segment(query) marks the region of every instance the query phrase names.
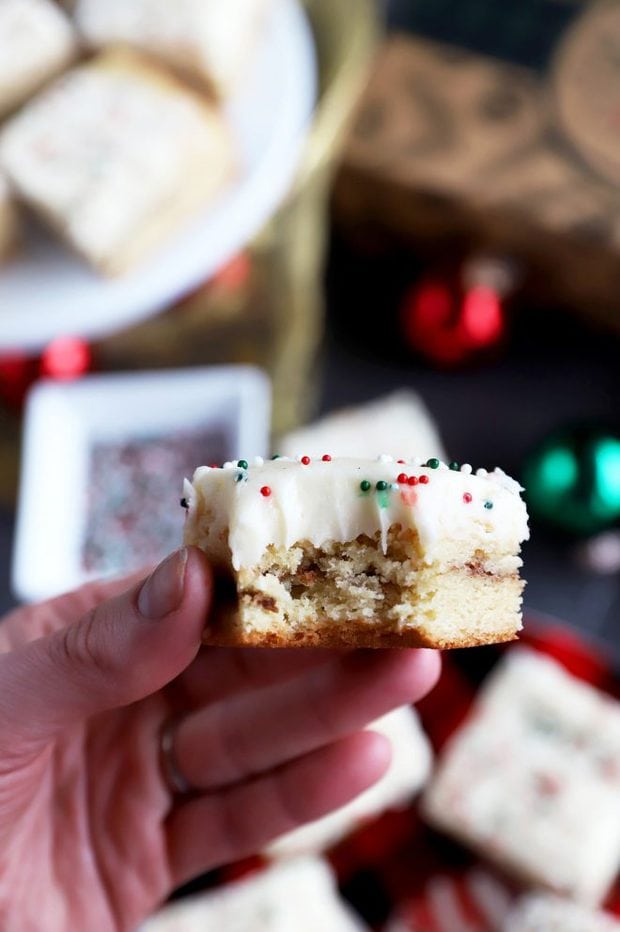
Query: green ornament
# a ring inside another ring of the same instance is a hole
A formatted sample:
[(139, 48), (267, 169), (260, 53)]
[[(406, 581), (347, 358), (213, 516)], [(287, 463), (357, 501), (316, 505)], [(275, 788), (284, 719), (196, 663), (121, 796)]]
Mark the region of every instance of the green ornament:
[(528, 506), (532, 516), (574, 535), (587, 536), (607, 529), (620, 522), (620, 431), (588, 425), (569, 428), (554, 433), (531, 454), (525, 465), (523, 476)]
[(439, 467), (440, 463), (439, 459), (435, 458), (428, 459), (425, 465), (430, 468), (435, 469)]
[(460, 466), (458, 462), (454, 461), (453, 461), (449, 463), (449, 469), (453, 471), (458, 471), (460, 470)]
[(360, 488), (362, 492), (367, 492), (371, 489), (371, 484), (369, 480), (362, 480), (360, 483)]
[(378, 492), (385, 491), (388, 487), (388, 483), (384, 480), (379, 480), (376, 484), (376, 488)]
[(237, 463), (238, 467), (242, 469), (248, 469), (248, 463), (246, 460), (240, 459)]

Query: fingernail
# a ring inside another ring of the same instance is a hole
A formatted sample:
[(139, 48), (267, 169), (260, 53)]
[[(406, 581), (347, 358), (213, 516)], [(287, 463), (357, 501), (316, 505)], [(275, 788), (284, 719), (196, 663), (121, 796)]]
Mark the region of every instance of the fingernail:
[(163, 618), (177, 609), (182, 601), (184, 586), (185, 569), (188, 553), (186, 548), (181, 548), (166, 558), (153, 572), (144, 583), (138, 595), (138, 608), (142, 616), (148, 619), (155, 620)]

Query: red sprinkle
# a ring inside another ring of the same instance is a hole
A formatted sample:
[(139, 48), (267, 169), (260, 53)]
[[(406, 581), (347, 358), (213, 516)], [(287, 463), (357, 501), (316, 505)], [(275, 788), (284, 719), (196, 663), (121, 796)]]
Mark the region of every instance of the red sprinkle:
[(416, 476), (409, 476), (407, 480), (408, 485), (414, 486), (417, 485), (419, 480)]
[(331, 455), (327, 454), (324, 454), (322, 457), (322, 461), (325, 462), (330, 462), (332, 458)]
[(463, 501), (466, 503), (470, 503), (472, 500), (472, 494), (467, 492), (463, 494)]
[(422, 484), (428, 484), (429, 482), (429, 476), (425, 474), (419, 477), (419, 482)]
[(406, 461), (402, 459), (398, 459), (397, 462), (399, 464), (405, 464)]
[(260, 490), (261, 494), (265, 497), (269, 497), (272, 493), (271, 487), (267, 486), (262, 486)]
[(400, 484), (406, 484), (408, 478), (406, 474), (404, 473), (400, 473), (397, 478), (397, 482)]
[(210, 468), (219, 468), (218, 464), (214, 463), (212, 463), (211, 465), (210, 463)]
[(309, 456), (302, 456), (301, 459), (301, 463), (304, 465), (309, 465), (311, 461)]

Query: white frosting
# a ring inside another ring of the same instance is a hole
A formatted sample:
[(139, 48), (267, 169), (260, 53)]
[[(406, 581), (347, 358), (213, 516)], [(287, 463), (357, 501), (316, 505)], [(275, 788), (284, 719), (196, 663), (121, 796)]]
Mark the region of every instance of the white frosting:
[[(340, 458), (327, 462), (315, 460), (308, 465), (290, 458), (280, 458), (258, 466), (241, 467), (229, 462), (222, 468), (199, 467), (184, 490), (188, 505), (186, 540), (200, 541), (207, 551), (222, 557), (222, 547), (228, 545), (234, 569), (255, 566), (268, 546), (288, 548), (302, 539), (318, 547), (331, 540), (350, 541), (362, 534), (373, 536), (379, 531), (385, 551), (389, 527), (395, 524), (418, 530), (424, 559), (429, 564), (441, 559), (445, 544), (462, 543), (466, 556), (477, 549), (503, 554), (517, 554), (520, 543), (528, 537), (526, 508), (520, 496), (520, 486), (500, 470), (480, 477), (458, 471), (374, 460)], [(429, 479), (426, 484), (398, 484), (400, 473)], [(377, 491), (376, 483), (387, 482), (388, 490)], [(366, 480), (372, 485), (368, 491), (362, 491), (360, 483)], [(262, 487), (267, 487), (271, 494), (261, 495)]]
[(24, 197), (39, 207), (58, 224), (75, 247), (96, 262), (105, 262), (138, 235), (168, 198), (173, 200), (183, 182), (189, 153), (201, 146), (207, 153), (214, 133), (205, 116), (205, 111), (193, 96), (151, 80), (151, 73), (126, 65), (99, 67), (95, 64), (69, 72), (10, 121), (1, 138), (0, 156), (7, 172)]
[(253, 44), (259, 19), (268, 0), (156, 0), (79, 0), (75, 9), (78, 26), (90, 44), (99, 47), (119, 42), (125, 42), (156, 54), (177, 65), (207, 74), (222, 89), (227, 89), (234, 83)]
[(52, 0), (0, 0), (0, 110), (18, 103), (32, 91), (44, 80), (62, 68), (73, 55), (75, 47), (73, 31), (66, 17)]

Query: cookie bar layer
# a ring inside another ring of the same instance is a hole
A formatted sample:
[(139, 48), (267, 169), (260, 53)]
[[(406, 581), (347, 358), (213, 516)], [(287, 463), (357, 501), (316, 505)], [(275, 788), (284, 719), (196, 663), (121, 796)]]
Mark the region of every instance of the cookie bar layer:
[(78, 27), (90, 47), (99, 48), (119, 44), (129, 45), (160, 58), (183, 73), (198, 78), (220, 94), (227, 94), (233, 89), (261, 33), (262, 22), (274, 0), (191, 0), (107, 0), (77, 0), (75, 15)]
[(620, 858), (620, 704), (570, 675), (546, 656), (520, 648), (511, 651), (485, 684), (470, 717), (445, 748), (423, 801), (423, 809), (433, 825), (460, 839), (523, 880), (592, 905), (600, 904), (615, 876)]
[(157, 66), (130, 52), (112, 51), (83, 66), (70, 71), (32, 101), (7, 124), (0, 138), (0, 162), (17, 193), (61, 233), (74, 249), (105, 274), (121, 274), (177, 231), (190, 215), (198, 213), (218, 194), (229, 178), (234, 166), (233, 147), (227, 127), (220, 113)]
[(499, 470), (474, 474), (468, 466), (450, 468), (434, 458), (426, 463), (396, 462), (388, 457), (371, 460), (325, 458), (314, 462), (305, 456), (298, 460), (283, 458), (250, 465), (243, 460), (218, 468), (200, 467), (185, 488), (186, 519), (185, 542), (202, 548), (218, 568), (234, 578), (237, 598), (204, 633), (208, 643), (283, 646), (466, 646), (513, 639), (521, 625), (520, 542), (527, 537), (527, 514), (516, 483)]
[(1, 0), (0, 5), (0, 117), (23, 102), (47, 80), (62, 70), (76, 54), (77, 47), (72, 26), (67, 18), (52, 0)]

